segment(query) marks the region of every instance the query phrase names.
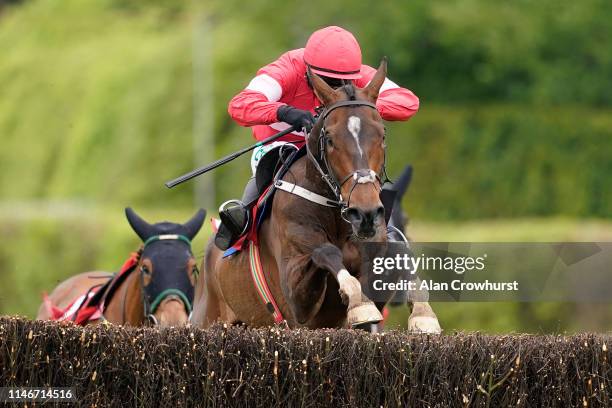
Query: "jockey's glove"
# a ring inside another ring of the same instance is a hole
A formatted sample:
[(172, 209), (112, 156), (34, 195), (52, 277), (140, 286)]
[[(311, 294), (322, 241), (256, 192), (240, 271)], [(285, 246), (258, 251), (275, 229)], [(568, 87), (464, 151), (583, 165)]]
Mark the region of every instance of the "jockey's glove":
[(304, 110), (299, 109), (288, 105), (283, 105), (278, 108), (277, 112), (277, 116), (278, 120), (289, 124), (293, 126), (297, 130), (305, 129), (306, 133), (309, 133), (313, 126), (315, 121), (313, 116), (311, 112)]

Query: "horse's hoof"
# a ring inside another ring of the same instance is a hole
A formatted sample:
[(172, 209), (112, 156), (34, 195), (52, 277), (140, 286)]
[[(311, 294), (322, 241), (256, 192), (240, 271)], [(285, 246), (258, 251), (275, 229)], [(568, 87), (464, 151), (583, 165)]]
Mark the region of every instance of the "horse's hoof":
[(350, 326), (354, 328), (360, 325), (364, 324), (368, 324), (377, 323), (383, 320), (383, 317), (378, 309), (374, 305), (373, 303), (362, 303), (348, 310), (347, 321)]
[(436, 317), (424, 316), (418, 316), (414, 317), (410, 317), (408, 321), (408, 329), (410, 333), (419, 334), (441, 334), (442, 330)]

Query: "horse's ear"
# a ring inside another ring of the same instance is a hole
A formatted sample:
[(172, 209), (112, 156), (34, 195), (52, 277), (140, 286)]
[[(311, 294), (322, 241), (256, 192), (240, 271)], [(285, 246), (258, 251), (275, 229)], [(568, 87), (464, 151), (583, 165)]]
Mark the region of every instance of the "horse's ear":
[(200, 208), (197, 213), (188, 221), (182, 225), (186, 228), (187, 236), (191, 241), (202, 227), (205, 217), (206, 211)]
[(397, 191), (397, 199), (401, 200), (407, 191), (411, 181), (413, 172), (413, 168), (412, 165), (407, 165), (403, 171), (397, 179), (393, 184), (393, 189)]
[(143, 241), (145, 241), (152, 236), (155, 235), (154, 229), (152, 226), (139, 216), (138, 216), (132, 208), (128, 207), (124, 209), (127, 220), (132, 228), (141, 239)]
[(316, 74), (311, 71), (310, 67), (307, 67), (307, 75), (309, 79), (312, 86), (314, 92), (317, 97), (324, 105), (328, 105), (336, 101), (336, 94), (333, 88), (328, 85), (325, 81)]
[(375, 102), (378, 97), (379, 91), (384, 82), (386, 78), (387, 70), (387, 58), (384, 56), (375, 74), (367, 86), (363, 90), (366, 96), (370, 101)]

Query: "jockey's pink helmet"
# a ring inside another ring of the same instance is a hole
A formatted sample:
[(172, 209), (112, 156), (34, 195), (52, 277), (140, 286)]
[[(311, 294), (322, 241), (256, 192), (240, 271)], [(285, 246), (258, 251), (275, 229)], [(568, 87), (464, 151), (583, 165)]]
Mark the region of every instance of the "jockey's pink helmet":
[(361, 78), (361, 64), (362, 56), (360, 46), (354, 36), (348, 31), (340, 27), (334, 26), (329, 26), (316, 31), (311, 35), (306, 45), (304, 53), (304, 62), (311, 67), (312, 72), (328, 77), (343, 79), (356, 79)]

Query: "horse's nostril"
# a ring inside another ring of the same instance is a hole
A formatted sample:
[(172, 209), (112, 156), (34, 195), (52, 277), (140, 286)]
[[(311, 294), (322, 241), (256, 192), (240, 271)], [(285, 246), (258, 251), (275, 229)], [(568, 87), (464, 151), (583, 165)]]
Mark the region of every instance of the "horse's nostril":
[(385, 211), (384, 206), (379, 206), (372, 210), (364, 211), (356, 207), (352, 207), (346, 210), (346, 215), (348, 219), (351, 223), (358, 224), (364, 226), (370, 225), (376, 223), (380, 218), (384, 217)]
[(363, 213), (363, 222), (367, 222), (369, 224), (373, 224), (377, 222), (380, 218), (385, 216), (384, 215), (385, 211), (383, 206), (380, 206), (376, 208)]
[(364, 217), (362, 211), (356, 208), (352, 207), (346, 210), (346, 214), (348, 219), (352, 222), (355, 223), (360, 223), (363, 219)]
[(375, 219), (382, 218), (384, 218), (385, 214), (385, 209), (383, 206), (379, 206), (376, 210), (376, 212)]

